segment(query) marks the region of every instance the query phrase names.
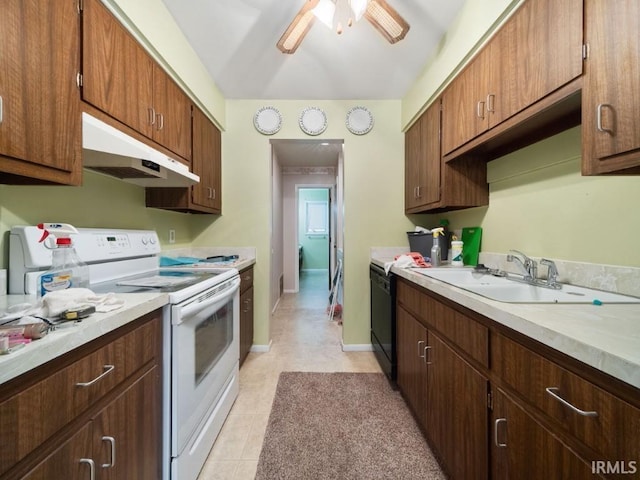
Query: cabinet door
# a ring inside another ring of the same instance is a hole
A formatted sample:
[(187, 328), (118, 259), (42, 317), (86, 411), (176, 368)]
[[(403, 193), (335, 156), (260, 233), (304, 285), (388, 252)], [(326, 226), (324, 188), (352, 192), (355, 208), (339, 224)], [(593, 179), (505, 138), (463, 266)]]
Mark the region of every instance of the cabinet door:
[(93, 448), (96, 467), (100, 479), (125, 479), (153, 480), (161, 478), (161, 449), (162, 441), (161, 424), (160, 367), (156, 365), (99, 413), (93, 421)]
[(421, 179), (424, 174), (422, 170), (422, 131), (421, 126), (424, 122), (424, 114), (405, 132), (405, 210), (409, 210), (420, 205), (419, 198), (419, 190), (421, 183)]
[(153, 139), (186, 160), (191, 161), (191, 101), (178, 86), (158, 65), (153, 63), (153, 80), (154, 84), (153, 101), (156, 118), (153, 134)]
[(427, 336), (426, 329), (403, 308), (398, 306), (397, 311), (397, 353), (398, 369), (397, 382), (406, 399), (420, 423), (424, 426), (424, 420), (426, 396), (425, 392), (426, 384), (426, 374), (425, 351)]
[[(91, 424), (87, 424), (82, 428), (44, 460), (23, 477), (22, 480), (50, 480), (54, 479), (77, 480), (85, 480), (94, 477), (97, 466), (92, 458), (91, 445)], [(91, 469), (94, 469), (94, 475), (91, 474)], [(93, 461), (93, 465), (90, 464), (89, 460)]]
[(586, 0), (585, 5), (585, 36), (589, 51), (585, 66), (585, 76), (582, 96), (583, 120), (582, 132), (584, 152), (583, 173), (587, 175), (612, 172), (635, 168), (631, 173), (640, 173), (640, 69), (640, 3), (636, 0)]
[[(583, 14), (583, 0), (527, 0), (509, 21), (504, 37), (508, 44), (503, 46), (503, 54), (509, 61), (503, 65), (503, 71), (498, 73), (509, 78), (508, 84), (503, 84), (504, 96), (508, 98), (508, 109), (503, 116), (505, 119), (531, 105), (582, 74)], [(492, 54), (493, 62), (500, 62), (496, 56)]]
[[(75, 2), (65, 2), (6, 0), (1, 3), (0, 26), (0, 165), (0, 182), (5, 183), (32, 183), (26, 177), (34, 179), (34, 183), (46, 183), (50, 182), (73, 185), (80, 184), (82, 175), (81, 152), (81, 129), (80, 100), (76, 81), (80, 63), (80, 22)], [(14, 175), (24, 179), (19, 181)]]
[(471, 140), (488, 128), (488, 118), (486, 108), (487, 96), (489, 92), (487, 82), (490, 66), (490, 49), (483, 49), (478, 55), (452, 82), (443, 94), (442, 103), (443, 119), (442, 142), (442, 154), (447, 154)]
[(570, 479), (574, 480), (600, 478), (592, 472), (591, 464), (586, 463), (556, 437), (538, 423), (519, 405), (497, 388), (494, 393), (493, 427), (491, 434), (492, 462), (492, 479), (501, 479), (535, 480), (542, 479)]
[(221, 193), (221, 168), (220, 164), (221, 160), (221, 137), (219, 129), (208, 119), (200, 109), (193, 107), (193, 128), (192, 171), (200, 176), (200, 183), (192, 187), (192, 203), (220, 212), (221, 203), (220, 199)]
[(241, 294), (240, 299), (240, 363), (242, 364), (249, 352), (253, 342), (253, 298), (254, 292), (252, 286)]
[(83, 76), (82, 99), (137, 131), (151, 138), (152, 134), (152, 123), (156, 121), (153, 109), (153, 61), (135, 40), (99, 0), (85, 0), (83, 10)]
[(405, 142), (405, 209), (411, 211), (416, 208), (436, 203), (440, 201), (441, 185), (440, 124), (440, 100), (429, 107), (406, 133)]
[(487, 422), (488, 417), (487, 400), (487, 379), (474, 369), (436, 335), (429, 331), (428, 338), (428, 348), (426, 352), (427, 374), (426, 431), (452, 478), (463, 479), (485, 479), (488, 471)]

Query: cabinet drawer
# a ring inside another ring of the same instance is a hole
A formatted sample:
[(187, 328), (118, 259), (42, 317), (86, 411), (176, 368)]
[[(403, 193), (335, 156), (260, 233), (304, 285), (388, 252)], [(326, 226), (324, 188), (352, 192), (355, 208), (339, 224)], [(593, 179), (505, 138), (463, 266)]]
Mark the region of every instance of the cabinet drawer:
[(414, 314), (420, 314), (420, 300), (423, 294), (419, 289), (414, 288), (404, 281), (399, 279), (397, 283), (396, 296), (398, 302), (403, 304), (406, 308), (408, 310)]
[(245, 291), (253, 285), (254, 272), (252, 267), (244, 270), (240, 272), (241, 283), (240, 286), (240, 291), (243, 292)]
[(521, 394), (530, 404), (558, 422), (569, 433), (600, 454), (606, 459), (613, 461), (627, 461), (640, 459), (640, 410), (579, 376), (521, 345), (501, 335), (496, 335), (492, 348), (493, 367), (503, 380)]
[(489, 333), (488, 328), (471, 318), (441, 302), (435, 298), (415, 288), (404, 282), (399, 281), (397, 287), (397, 300), (401, 303), (427, 327), (436, 330), (453, 343), (469, 356), (485, 367), (489, 367)]
[[(4, 446), (0, 451), (0, 474), (4, 473), (9, 467), (26, 456), (61, 428), (88, 409), (105, 395), (155, 356), (155, 347), (159, 333), (158, 322), (149, 322), (48, 376), (44, 376), (38, 383), (15, 395), (0, 404), (0, 444)], [(51, 372), (51, 366), (47, 365), (47, 372)]]

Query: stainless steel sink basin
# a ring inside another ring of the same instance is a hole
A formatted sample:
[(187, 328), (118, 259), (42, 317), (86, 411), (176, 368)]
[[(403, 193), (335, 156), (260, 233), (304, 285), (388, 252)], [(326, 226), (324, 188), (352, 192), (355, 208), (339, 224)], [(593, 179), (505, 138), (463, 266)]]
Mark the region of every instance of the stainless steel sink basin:
[(618, 303), (640, 303), (640, 298), (564, 284), (562, 288), (558, 290), (522, 283), (503, 277), (479, 273), (470, 268), (442, 268), (440, 269), (415, 269), (414, 271), (428, 277), (433, 278), (496, 301), (511, 303), (548, 303), (567, 304)]

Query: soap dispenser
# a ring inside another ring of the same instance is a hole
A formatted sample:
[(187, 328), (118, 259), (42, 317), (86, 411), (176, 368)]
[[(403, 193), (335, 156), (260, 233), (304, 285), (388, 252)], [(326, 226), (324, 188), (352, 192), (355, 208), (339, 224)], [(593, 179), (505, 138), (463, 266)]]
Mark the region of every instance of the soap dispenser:
[(444, 228), (440, 227), (432, 230), (433, 238), (433, 245), (432, 245), (430, 258), (432, 267), (439, 267), (441, 264), (441, 248), (439, 242), (439, 236), (443, 234)]

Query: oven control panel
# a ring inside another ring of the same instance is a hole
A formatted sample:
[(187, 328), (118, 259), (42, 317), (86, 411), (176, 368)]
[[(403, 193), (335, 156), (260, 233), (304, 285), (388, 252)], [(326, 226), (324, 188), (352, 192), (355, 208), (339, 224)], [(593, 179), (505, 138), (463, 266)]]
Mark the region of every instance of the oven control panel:
[[(73, 244), (80, 258), (87, 263), (94, 263), (120, 259), (158, 255), (161, 251), (159, 239), (156, 232), (152, 230), (124, 230), (89, 228), (78, 228), (79, 233), (71, 236)], [(43, 232), (35, 227), (13, 227), (10, 240), (14, 248), (10, 246), (11, 256), (16, 266), (20, 265), (22, 269), (27, 268), (43, 268), (51, 265), (51, 250), (46, 248), (39, 240)]]
[(155, 231), (114, 231), (110, 232), (98, 231), (81, 231), (78, 241), (88, 239), (88, 244), (85, 253), (90, 259), (109, 258), (125, 258), (143, 255), (156, 254), (160, 253), (160, 243), (157, 235)]

